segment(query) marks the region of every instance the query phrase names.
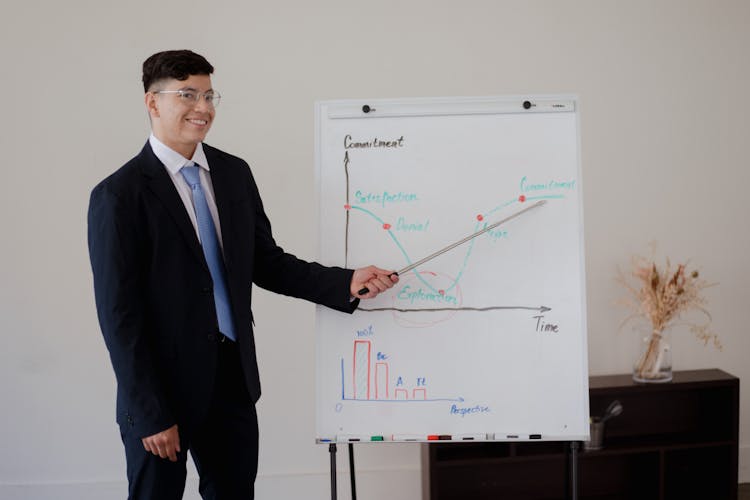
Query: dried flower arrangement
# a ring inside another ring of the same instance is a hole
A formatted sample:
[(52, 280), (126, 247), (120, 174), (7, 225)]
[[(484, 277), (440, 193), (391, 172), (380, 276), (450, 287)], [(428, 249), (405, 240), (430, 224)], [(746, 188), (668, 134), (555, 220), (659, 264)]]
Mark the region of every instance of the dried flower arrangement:
[[(697, 270), (689, 271), (686, 263), (673, 268), (668, 257), (664, 268), (660, 270), (654, 260), (635, 255), (632, 259), (632, 270), (629, 276), (618, 269), (617, 281), (627, 289), (629, 295), (619, 302), (633, 312), (623, 321), (621, 328), (635, 318), (645, 319), (650, 323), (651, 333), (647, 340), (647, 345), (634, 368), (634, 377), (640, 380), (656, 379), (660, 377), (661, 364), (665, 349), (669, 349), (663, 338), (665, 329), (680, 324), (685, 324), (706, 345), (711, 341), (716, 348), (721, 350), (722, 346), (717, 335), (710, 330), (711, 316), (705, 307), (707, 303), (702, 291), (713, 285), (701, 278)], [(696, 311), (706, 320), (701, 323), (686, 321), (676, 323), (686, 312)], [(631, 284), (634, 277), (636, 284)]]

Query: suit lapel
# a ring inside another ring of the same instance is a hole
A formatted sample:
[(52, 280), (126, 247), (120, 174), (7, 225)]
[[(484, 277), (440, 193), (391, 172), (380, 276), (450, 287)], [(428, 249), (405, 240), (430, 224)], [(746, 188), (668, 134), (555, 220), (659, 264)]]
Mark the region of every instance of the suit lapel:
[(142, 162), (143, 172), (147, 180), (148, 187), (162, 203), (170, 214), (187, 244), (196, 258), (208, 269), (203, 252), (193, 226), (186, 211), (183, 203), (170, 177), (162, 163), (154, 154), (149, 144), (147, 142), (140, 155)]

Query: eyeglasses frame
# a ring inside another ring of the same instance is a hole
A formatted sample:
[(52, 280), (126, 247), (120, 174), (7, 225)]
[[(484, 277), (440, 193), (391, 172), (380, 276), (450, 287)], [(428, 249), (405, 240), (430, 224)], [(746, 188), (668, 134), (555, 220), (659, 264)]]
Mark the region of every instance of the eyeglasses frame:
[[(216, 108), (219, 104), (222, 96), (219, 92), (211, 90), (206, 92), (201, 92), (191, 89), (178, 89), (176, 90), (161, 90), (151, 91), (152, 94), (177, 94), (186, 102), (193, 101), (191, 102), (198, 103), (202, 97), (208, 105)], [(196, 98), (192, 99), (188, 98), (185, 94), (194, 94)]]

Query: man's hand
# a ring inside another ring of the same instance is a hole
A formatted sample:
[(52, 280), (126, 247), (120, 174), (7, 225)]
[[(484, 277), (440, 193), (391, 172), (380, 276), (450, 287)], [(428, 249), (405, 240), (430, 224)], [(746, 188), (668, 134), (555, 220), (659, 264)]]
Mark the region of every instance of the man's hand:
[[(395, 272), (384, 270), (374, 266), (367, 267), (358, 269), (354, 272), (351, 283), (350, 290), (352, 297), (364, 299), (370, 299), (375, 297), (380, 293), (392, 287), (399, 279)], [(358, 292), (364, 288), (368, 288), (368, 293), (361, 295)]]
[(169, 458), (171, 462), (176, 462), (177, 458), (176, 454), (181, 451), (177, 424), (159, 433), (143, 438), (142, 441), (144, 448), (149, 452), (162, 458)]

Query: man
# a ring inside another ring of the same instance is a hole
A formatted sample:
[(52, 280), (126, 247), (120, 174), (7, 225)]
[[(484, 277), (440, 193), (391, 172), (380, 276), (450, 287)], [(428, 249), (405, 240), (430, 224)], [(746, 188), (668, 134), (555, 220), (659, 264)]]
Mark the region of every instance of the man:
[(251, 499), (257, 467), (258, 435), (255, 404), (261, 395), (253, 335), (251, 304), (251, 283), (275, 292), (303, 298), (350, 314), (357, 306), (359, 289), (370, 289), (360, 298), (372, 298), (398, 281), (390, 272), (372, 266), (356, 270), (326, 267), (297, 259), (276, 245), (251, 171), (244, 161), (203, 143), (213, 121), (220, 96), (211, 85), (212, 66), (200, 55), (185, 50), (156, 53), (143, 63), (144, 102), (152, 124), (152, 134), (140, 153), (92, 190), (88, 216), (90, 253), (99, 321), (117, 379), (117, 418), (126, 454), (130, 498), (168, 500), (183, 497), (188, 449), (200, 474), (200, 492), (204, 499)]

